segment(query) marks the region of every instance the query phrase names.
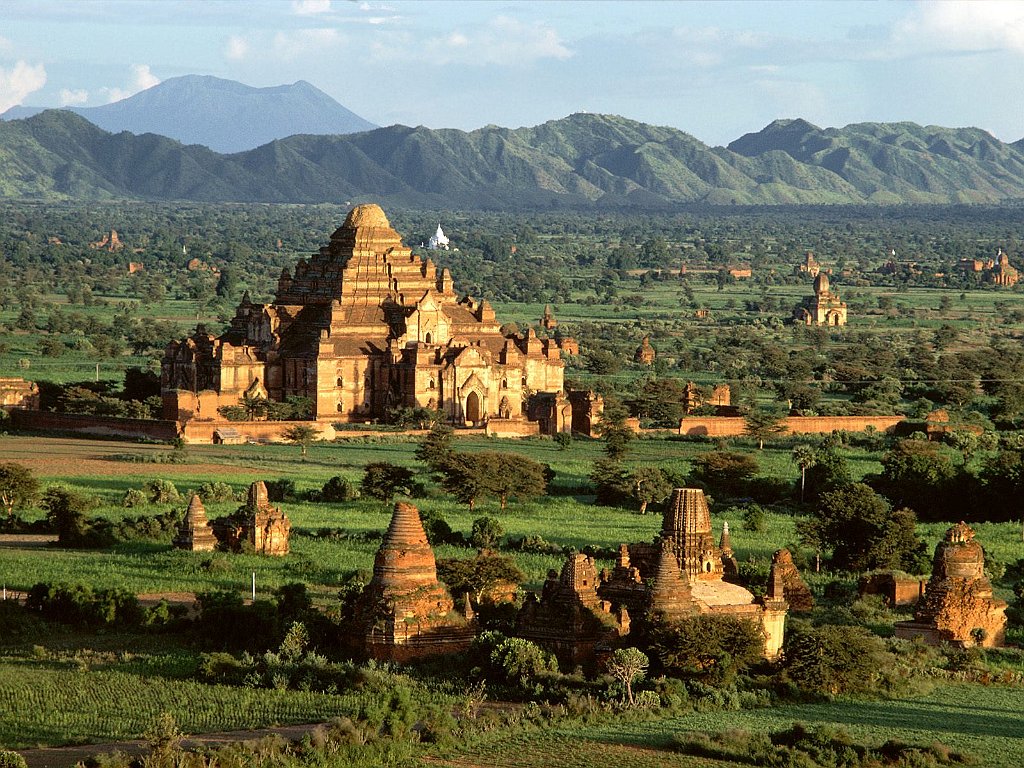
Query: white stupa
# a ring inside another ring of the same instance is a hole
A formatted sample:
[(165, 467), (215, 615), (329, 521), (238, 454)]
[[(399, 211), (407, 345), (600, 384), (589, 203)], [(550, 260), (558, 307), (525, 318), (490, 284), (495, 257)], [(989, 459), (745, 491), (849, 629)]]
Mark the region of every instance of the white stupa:
[(427, 248), (431, 250), (436, 250), (440, 249), (447, 250), (449, 249), (449, 238), (444, 233), (439, 222), (436, 232), (428, 241)]

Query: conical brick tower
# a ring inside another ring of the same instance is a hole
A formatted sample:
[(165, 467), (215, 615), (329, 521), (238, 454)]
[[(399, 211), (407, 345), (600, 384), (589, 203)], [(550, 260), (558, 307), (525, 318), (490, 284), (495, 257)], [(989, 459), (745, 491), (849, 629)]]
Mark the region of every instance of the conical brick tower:
[(649, 596), (649, 612), (662, 614), (665, 618), (671, 621), (696, 613), (698, 608), (692, 597), (691, 589), (681, 573), (672, 542), (663, 537), (656, 571), (651, 586)]
[(695, 488), (676, 488), (663, 518), (662, 535), (672, 542), (681, 569), (690, 582), (699, 579), (712, 580), (721, 579), (723, 574), (721, 551), (716, 545), (712, 532), (710, 513), (703, 490)]
[(213, 551), (216, 547), (217, 541), (207, 517), (205, 509), (199, 496), (195, 493), (191, 499), (184, 518), (177, 528), (177, 532), (172, 542), (172, 547), (192, 551)]
[(415, 658), (456, 652), (467, 648), (475, 633), (475, 625), (454, 611), (454, 602), (447, 588), (437, 580), (436, 561), (427, 539), (417, 508), (411, 504), (400, 502), (395, 505), (391, 522), (375, 558), (372, 579), (363, 591), (356, 609), (356, 620), (361, 629), (365, 649), (372, 658), (395, 661), (405, 661)]

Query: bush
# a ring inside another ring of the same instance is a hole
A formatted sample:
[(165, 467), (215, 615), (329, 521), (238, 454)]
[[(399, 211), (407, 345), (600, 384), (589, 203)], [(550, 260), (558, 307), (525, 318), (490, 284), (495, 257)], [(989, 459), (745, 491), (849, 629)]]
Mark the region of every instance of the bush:
[(147, 495), (151, 503), (155, 504), (174, 503), (178, 502), (181, 498), (179, 493), (173, 482), (167, 480), (160, 479), (148, 481), (143, 487), (143, 490)]
[(196, 492), (204, 503), (233, 501), (236, 500), (236, 494), (231, 486), (222, 482), (206, 482), (199, 486)]
[(145, 493), (139, 489), (128, 489), (122, 498), (122, 507), (127, 508), (132, 508), (147, 505), (149, 501)]
[[(359, 492), (350, 481), (341, 476), (333, 476), (322, 487), (319, 494), (319, 501), (330, 503), (339, 503), (352, 501), (359, 497)], [(294, 494), (294, 483), (292, 489)]]
[(53, 584), (40, 582), (31, 588), (26, 599), (25, 607), (46, 619), (62, 623), (91, 627), (102, 626), (117, 626), (136, 627), (142, 623), (144, 615), (133, 592), (121, 589), (94, 590), (88, 585), (61, 583)]
[(470, 544), (479, 549), (493, 549), (497, 547), (504, 533), (504, 528), (497, 519), (489, 517), (482, 517), (473, 521), (470, 539)]
[(27, 768), (27, 762), (19, 753), (9, 750), (4, 750), (0, 749), (0, 768)]
[(490, 655), (490, 664), (493, 672), (497, 673), (506, 682), (528, 690), (532, 689), (542, 675), (558, 673), (557, 663), (554, 657), (534, 643), (520, 638), (506, 638), (496, 645)]
[(294, 501), (297, 497), (296, 486), (294, 480), (287, 478), (267, 481), (265, 483), (268, 493), (268, 499), (273, 502), (283, 502)]
[(764, 646), (764, 640), (759, 626), (753, 622), (726, 616), (705, 614), (696, 616), (677, 622), (655, 620), (647, 631), (644, 646), (652, 660), (667, 674), (717, 685), (725, 684), (734, 679), (737, 673), (760, 661)]
[(885, 673), (896, 669), (895, 657), (885, 649), (883, 641), (862, 627), (831, 625), (815, 627), (801, 621), (792, 621), (784, 645), (783, 680), (793, 683), (801, 690), (822, 695), (860, 694), (877, 692), (887, 686)]

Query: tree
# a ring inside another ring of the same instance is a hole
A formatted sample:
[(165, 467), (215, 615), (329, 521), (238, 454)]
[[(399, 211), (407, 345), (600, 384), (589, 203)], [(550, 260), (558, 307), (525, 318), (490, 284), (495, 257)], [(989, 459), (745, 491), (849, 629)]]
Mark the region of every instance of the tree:
[(625, 686), (627, 698), (631, 707), (635, 704), (632, 689), (632, 684), (643, 679), (649, 666), (649, 659), (646, 654), (636, 648), (631, 647), (617, 650), (605, 661), (606, 671), (621, 684)]
[(963, 493), (969, 482), (969, 478), (960, 474), (948, 454), (939, 444), (922, 440), (900, 440), (882, 458), (883, 471), (880, 476), (871, 480), (869, 484), (898, 506), (908, 506), (918, 511), (923, 519), (939, 520), (946, 519), (960, 519)]
[(629, 503), (633, 497), (634, 485), (631, 472), (619, 462), (608, 459), (600, 459), (594, 462), (590, 478), (595, 490), (595, 503), (602, 506), (623, 506)]
[(316, 429), (308, 425), (294, 425), (285, 430), (283, 436), (289, 441), (296, 445), (300, 446), (302, 456), (304, 461), (309, 444), (318, 438), (319, 434)]
[(547, 469), (544, 465), (528, 457), (511, 453), (496, 453), (482, 460), (488, 463), (493, 463), (497, 470), (488, 483), (488, 489), (499, 497), (501, 509), (505, 510), (510, 495), (522, 500), (542, 495), (546, 492), (548, 482)]
[(635, 434), (632, 428), (627, 424), (628, 412), (624, 405), (616, 401), (606, 402), (600, 421), (596, 428), (604, 442), (604, 451), (608, 458), (614, 461), (622, 461), (628, 453), (630, 443), (635, 439)]
[(780, 412), (765, 410), (752, 410), (744, 415), (744, 433), (758, 440), (758, 448), (762, 451), (765, 440), (770, 439), (789, 430), (784, 421), (784, 417)]
[(418, 447), (415, 453), (416, 458), (427, 465), (436, 478), (440, 478), (443, 474), (444, 467), (454, 452), (452, 447), (453, 431), (451, 427), (439, 421), (435, 421), (430, 430)]
[(374, 462), (366, 465), (363, 477), (360, 483), (360, 490), (363, 495), (384, 501), (389, 501), (397, 494), (411, 495), (414, 488), (414, 474), (411, 470), (386, 462)]
[(647, 466), (638, 469), (632, 473), (631, 478), (634, 499), (640, 504), (639, 511), (641, 515), (646, 514), (649, 503), (660, 503), (672, 493), (673, 488), (671, 483), (659, 467)]
[(885, 650), (884, 642), (862, 627), (830, 625), (815, 627), (799, 620), (789, 628), (784, 645), (783, 678), (795, 684), (804, 691), (830, 695), (869, 693), (877, 688), (881, 672), (896, 669), (895, 657)]
[(916, 517), (911, 509), (900, 509), (894, 512), (887, 500), (863, 483), (854, 483), (823, 494), (814, 516), (798, 525), (803, 541), (811, 546), (831, 548), (833, 552), (833, 565), (844, 570), (861, 571), (876, 569), (904, 569), (915, 572), (928, 567), (926, 544), (917, 538), (915, 529)]
[(493, 478), (497, 471), (497, 467), (493, 460), (494, 453), (468, 454), (452, 452), (441, 467), (442, 478), (441, 480), (443, 489), (457, 498), (460, 502), (467, 503), (472, 512), (478, 499), (490, 495), (493, 489)]
[(800, 503), (804, 502), (806, 482), (806, 471), (816, 463), (816, 452), (810, 445), (798, 445), (793, 448), (792, 454), (792, 458), (799, 468), (801, 472), (800, 489)]
[(39, 492), (39, 483), (28, 468), (16, 463), (1, 463), (0, 468), (0, 501), (6, 509), (9, 517), (13, 515), (14, 507), (23, 507), (35, 499)]
[(518, 585), (526, 578), (511, 556), (502, 555), (490, 550), (480, 550), (474, 558), (464, 559), (441, 559), (437, 561), (438, 578), (447, 584), (452, 594), (457, 595), (467, 592), (473, 595), (475, 602), (479, 605), (485, 597), (498, 587), (505, 585)]
[(759, 465), (755, 457), (749, 454), (727, 451), (712, 451), (694, 458), (691, 477), (695, 482), (703, 486), (713, 494), (720, 493), (726, 496), (740, 496), (744, 494), (749, 480), (759, 471)]
[(497, 547), (505, 532), (499, 520), (491, 517), (481, 517), (473, 521), (470, 539), (471, 545), (482, 550), (490, 550)]
[(724, 615), (705, 614), (693, 616), (677, 622), (654, 620), (647, 635), (650, 656), (664, 672), (676, 677), (697, 679), (710, 684), (726, 684), (735, 678), (736, 674), (760, 660), (764, 649), (764, 639), (760, 627), (751, 621)]

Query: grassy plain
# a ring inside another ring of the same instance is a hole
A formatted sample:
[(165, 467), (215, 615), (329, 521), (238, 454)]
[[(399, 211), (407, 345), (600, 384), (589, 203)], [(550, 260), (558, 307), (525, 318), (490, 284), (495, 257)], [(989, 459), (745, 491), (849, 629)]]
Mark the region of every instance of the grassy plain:
[(679, 717), (647, 721), (559, 727), (507, 737), (496, 736), (472, 747), (444, 757), (439, 764), (453, 766), (505, 766), (512, 768), (558, 765), (586, 765), (592, 768), (620, 768), (624, 766), (670, 766), (691, 767), (729, 766), (735, 763), (682, 755), (671, 751), (672, 736), (686, 731), (713, 732), (741, 729), (757, 732), (783, 731), (797, 721), (810, 726), (844, 727), (856, 740), (877, 746), (890, 739), (926, 745), (937, 741), (976, 757), (979, 765), (995, 768), (1016, 768), (1024, 763), (1024, 733), (1021, 729), (1020, 689), (958, 685), (940, 685), (926, 695), (895, 701), (866, 701), (842, 699), (830, 702), (738, 711), (694, 713)]

